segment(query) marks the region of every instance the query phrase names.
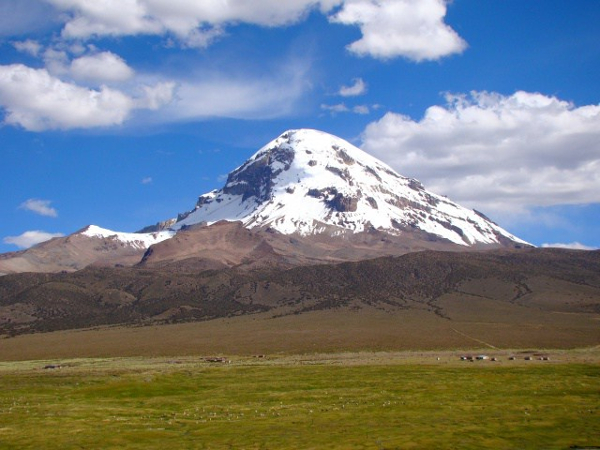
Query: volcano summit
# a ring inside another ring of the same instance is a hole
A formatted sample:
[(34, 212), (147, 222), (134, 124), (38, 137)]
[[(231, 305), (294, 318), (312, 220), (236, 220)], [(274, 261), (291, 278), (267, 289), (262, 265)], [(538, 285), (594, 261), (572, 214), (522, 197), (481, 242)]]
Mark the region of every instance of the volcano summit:
[(53, 272), (63, 270), (74, 271), (92, 264), (109, 265), (161, 264), (196, 258), (205, 261), (194, 267), (217, 268), (249, 264), (266, 258), (270, 264), (301, 265), (313, 263), (364, 259), (430, 249), (439, 250), (461, 250), (527, 246), (528, 244), (503, 229), (478, 212), (463, 207), (440, 195), (427, 191), (417, 180), (400, 175), (387, 165), (340, 138), (315, 130), (302, 129), (287, 131), (258, 151), (241, 166), (231, 172), (224, 187), (200, 196), (194, 209), (135, 233), (122, 233), (91, 226), (65, 238), (57, 238), (24, 251), (0, 255), (0, 272), (8, 273), (26, 271)]
[(376, 230), (398, 236), (403, 233), (419, 231), (430, 238), (441, 239), (463, 246), (472, 246), (480, 244), (526, 244), (477, 212), (463, 207), (442, 196), (429, 192), (416, 180), (399, 175), (387, 165), (340, 138), (315, 130), (302, 129), (287, 131), (261, 149), (240, 167), (230, 173), (224, 187), (200, 196), (194, 210), (180, 215), (171, 228), (179, 229), (185, 226), (205, 222), (209, 224), (222, 220), (241, 221), (248, 229), (269, 227), (283, 234), (311, 235), (325, 233), (333, 236), (350, 232), (357, 233)]

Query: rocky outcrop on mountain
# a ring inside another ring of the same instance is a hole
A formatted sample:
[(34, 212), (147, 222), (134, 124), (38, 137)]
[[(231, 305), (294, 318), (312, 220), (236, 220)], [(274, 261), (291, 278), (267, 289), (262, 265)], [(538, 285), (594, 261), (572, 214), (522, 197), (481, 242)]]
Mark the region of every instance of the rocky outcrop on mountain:
[(145, 227), (135, 233), (154, 233), (167, 230), (177, 222), (178, 218), (174, 218), (170, 219), (164, 221), (158, 222), (154, 225), (150, 225)]

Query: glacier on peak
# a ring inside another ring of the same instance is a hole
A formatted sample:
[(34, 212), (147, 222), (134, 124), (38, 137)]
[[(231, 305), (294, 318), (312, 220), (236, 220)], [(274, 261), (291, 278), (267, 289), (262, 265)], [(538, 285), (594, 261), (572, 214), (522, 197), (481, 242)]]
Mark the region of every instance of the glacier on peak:
[(326, 232), (334, 235), (378, 230), (397, 235), (407, 232), (417, 231), (464, 246), (511, 243), (527, 244), (492, 222), (480, 213), (463, 207), (442, 196), (429, 192), (416, 180), (399, 175), (391, 167), (342, 139), (321, 131), (305, 129), (287, 131), (260, 149), (243, 164), (230, 173), (223, 188), (201, 195), (194, 209), (179, 216), (177, 221), (170, 226), (172, 230), (200, 223), (211, 224), (222, 220), (240, 221), (248, 228), (270, 228), (284, 234), (312, 235)]

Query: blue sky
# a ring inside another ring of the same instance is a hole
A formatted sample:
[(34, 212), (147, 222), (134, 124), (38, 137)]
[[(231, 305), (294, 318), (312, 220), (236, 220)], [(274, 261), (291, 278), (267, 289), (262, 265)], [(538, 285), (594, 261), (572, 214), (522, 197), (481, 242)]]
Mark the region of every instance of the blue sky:
[(426, 188), (483, 212), (511, 232), (536, 245), (554, 244), (588, 248), (600, 248), (600, 1), (594, 0), (453, 0), (293, 0), (287, 1), (149, 0), (0, 0), (0, 153), (3, 165), (0, 181), (0, 252), (14, 251), (55, 235), (67, 235), (91, 223), (118, 231), (134, 231), (192, 208), (198, 196), (223, 184), (224, 176), (273, 138), (290, 128), (316, 128), (344, 138), (393, 166), (401, 174), (421, 180)]

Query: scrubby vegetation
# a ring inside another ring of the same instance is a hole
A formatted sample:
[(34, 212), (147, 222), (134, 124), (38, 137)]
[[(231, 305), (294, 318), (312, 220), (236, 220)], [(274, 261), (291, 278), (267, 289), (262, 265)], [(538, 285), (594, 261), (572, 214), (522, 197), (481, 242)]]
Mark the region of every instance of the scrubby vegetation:
[[(292, 269), (268, 268), (252, 271), (229, 269), (198, 272), (189, 272), (180, 269), (104, 268), (90, 267), (71, 274), (22, 274), (0, 277), (0, 335), (12, 335), (119, 324), (157, 324), (199, 321), (253, 314), (268, 311), (277, 316), (343, 308), (353, 310), (369, 307), (390, 311), (423, 310), (446, 320), (460, 321), (463, 315), (456, 310), (465, 304), (485, 300), (503, 322), (509, 322), (522, 315), (525, 307), (530, 314), (561, 313), (580, 314), (582, 323), (600, 313), (600, 252), (583, 252), (548, 249), (527, 249), (518, 252), (502, 251), (474, 253), (422, 252), (350, 263), (297, 267)], [(447, 302), (448, 295), (460, 301)]]

